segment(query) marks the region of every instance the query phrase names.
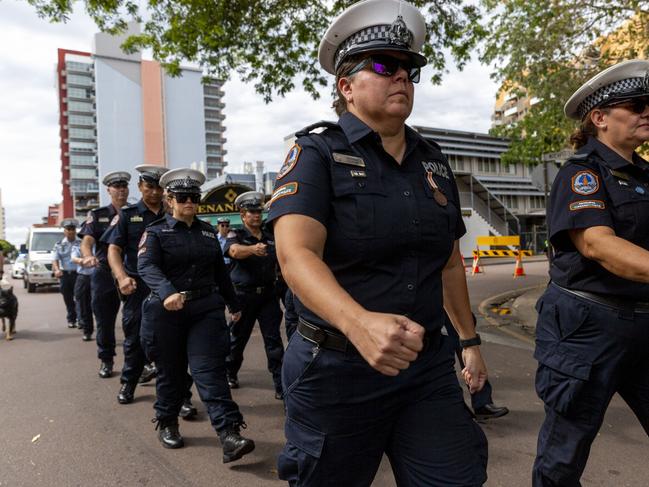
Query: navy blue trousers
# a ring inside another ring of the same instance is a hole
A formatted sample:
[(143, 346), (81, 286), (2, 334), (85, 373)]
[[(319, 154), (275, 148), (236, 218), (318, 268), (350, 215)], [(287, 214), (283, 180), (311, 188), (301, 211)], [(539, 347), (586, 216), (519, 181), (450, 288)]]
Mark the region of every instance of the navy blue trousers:
[(533, 487), (580, 487), (580, 479), (586, 465), (592, 443), (600, 428), (610, 400), (616, 392), (624, 399), (638, 418), (649, 436), (649, 313), (636, 313), (609, 308), (570, 294), (551, 284), (537, 303), (538, 318), (535, 357), (539, 363), (536, 378), (536, 392), (545, 405), (545, 419), (539, 433), (536, 458), (533, 470)]
[(290, 339), (293, 334), (296, 330), (299, 318), (295, 309), (294, 296), (291, 290), (287, 289), (284, 300), (285, 311), (284, 312), (284, 319), (287, 339), (291, 340)]
[[(187, 367), (189, 367), (201, 401), (205, 404), (212, 426), (217, 431), (236, 424), (241, 424), (243, 420), (237, 405), (232, 398), (226, 375), (225, 360), (229, 350), (229, 335), (224, 313), (224, 308), (220, 297), (212, 295), (193, 301), (187, 302), (181, 311), (166, 311), (158, 297), (150, 295), (144, 302), (142, 307), (146, 328), (143, 340), (151, 340), (151, 346), (147, 346), (147, 353), (153, 353), (158, 371), (156, 382), (156, 400), (154, 407), (158, 418), (165, 419), (177, 417), (183, 402), (187, 395)], [(152, 324), (153, 331), (149, 334), (149, 328)]]
[(91, 275), (78, 274), (75, 282), (74, 293), (77, 313), (78, 323), (83, 330), (85, 334), (92, 334), (94, 330), (94, 326), (91, 302)]
[(285, 436), (287, 441), (278, 461), (279, 476), (293, 486), (308, 486), (365, 487), (371, 485), (384, 453), (388, 456), (398, 487), (481, 487), (486, 480), (487, 452), (487, 439), (465, 405), (454, 367), (453, 349), (447, 338), (437, 334), (429, 347), (405, 370), (395, 377), (388, 377), (372, 369), (355, 350), (345, 353), (316, 347), (295, 332), (288, 344), (282, 371), (286, 410)]
[(115, 354), (116, 341), (115, 336), (115, 323), (120, 305), (120, 299), (111, 274), (109, 270), (102, 268), (96, 268), (91, 279), (92, 301), (92, 308), (95, 316), (97, 332), (96, 339), (98, 350), (98, 358), (103, 361), (112, 361)]
[(282, 314), (277, 297), (274, 290), (267, 289), (262, 294), (248, 293), (237, 293), (242, 309), (242, 316), (238, 322), (230, 324), (230, 332), (231, 336), (230, 353), (227, 359), (227, 369), (229, 374), (236, 376), (242, 366), (245, 348), (249, 340), (254, 324), (258, 319), (267, 358), (268, 369), (272, 375), (276, 392), (281, 392), (281, 369), (284, 350), (280, 332), (280, 327), (282, 319)]
[(135, 384), (138, 380), (146, 363), (146, 357), (140, 342), (140, 333), (142, 313), (142, 304), (145, 298), (149, 295), (150, 291), (144, 282), (140, 278), (136, 278), (137, 284), (135, 292), (125, 297), (122, 310), (122, 324), (124, 336), (123, 348), (124, 354), (124, 363), (121, 374), (121, 382)]
[(66, 315), (67, 323), (75, 324), (77, 320), (77, 315), (76, 306), (74, 298), (74, 291), (77, 274), (75, 271), (64, 271), (62, 276), (59, 278), (60, 286), (60, 291), (63, 296), (66, 309)]

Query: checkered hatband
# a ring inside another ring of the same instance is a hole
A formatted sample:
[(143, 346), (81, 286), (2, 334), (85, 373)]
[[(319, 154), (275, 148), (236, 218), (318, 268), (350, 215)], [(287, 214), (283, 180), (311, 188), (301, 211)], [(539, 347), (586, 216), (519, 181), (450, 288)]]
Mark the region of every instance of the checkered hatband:
[(391, 45), (400, 47), (404, 47), (409, 49), (413, 41), (413, 34), (407, 27), (401, 16), (398, 16), (396, 20), (390, 25), (386, 24), (371, 26), (361, 30), (352, 35), (342, 42), (335, 55), (335, 65), (336, 70), (349, 51), (364, 44), (380, 41), (384, 42), (387, 49)]
[(184, 177), (186, 178), (173, 180), (168, 182), (167, 185), (168, 190), (174, 192), (200, 192), (200, 182), (189, 177)]
[(649, 72), (643, 77), (637, 77), (624, 79), (614, 82), (599, 89), (584, 99), (580, 104), (578, 108), (578, 114), (582, 120), (591, 110), (606, 103), (606, 102), (630, 96), (649, 95)]

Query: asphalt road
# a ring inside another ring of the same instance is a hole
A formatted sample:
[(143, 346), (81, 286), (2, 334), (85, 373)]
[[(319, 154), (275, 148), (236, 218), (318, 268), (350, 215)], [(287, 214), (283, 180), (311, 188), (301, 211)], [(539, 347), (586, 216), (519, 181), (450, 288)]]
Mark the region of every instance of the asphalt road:
[[(160, 446), (150, 420), (153, 416), (154, 386), (149, 384), (137, 388), (135, 404), (119, 405), (115, 398), (119, 385), (117, 376), (105, 381), (97, 377), (98, 362), (94, 342), (84, 343), (78, 330), (67, 330), (62, 297), (51, 290), (27, 295), (19, 281), (13, 281), (20, 303), (17, 336), (12, 342), (0, 341), (0, 486), (193, 486), (244, 487), (286, 485), (277, 479), (275, 461), (283, 443), (283, 407), (274, 397), (271, 378), (266, 368), (261, 337), (255, 329), (240, 376), (242, 388), (233, 392), (250, 427), (245, 431), (257, 442), (257, 449), (241, 461), (223, 466), (218, 442), (198, 398), (199, 417), (196, 421), (180, 423), (186, 442), (184, 450), (165, 450)], [(517, 487), (530, 485), (530, 472), (535, 452), (536, 434), (543, 417), (543, 407), (533, 391), (535, 366), (530, 344), (503, 333), (480, 319), (481, 334), (487, 342), (483, 348), (488, 364), (496, 402), (508, 406), (512, 411), (508, 416), (482, 426), (490, 440), (489, 487)], [(583, 481), (583, 486), (646, 486), (649, 482), (649, 467), (646, 462), (649, 442), (636, 419), (621, 400), (614, 398), (601, 432), (595, 443)], [(512, 280), (513, 265), (487, 266), (486, 273), (468, 278), (473, 306), (490, 296), (512, 289), (532, 286), (545, 281), (547, 263), (525, 264), (526, 277)], [(394, 486), (388, 463), (384, 461), (373, 485), (379, 487)], [(115, 367), (119, 370), (122, 355), (119, 349)]]

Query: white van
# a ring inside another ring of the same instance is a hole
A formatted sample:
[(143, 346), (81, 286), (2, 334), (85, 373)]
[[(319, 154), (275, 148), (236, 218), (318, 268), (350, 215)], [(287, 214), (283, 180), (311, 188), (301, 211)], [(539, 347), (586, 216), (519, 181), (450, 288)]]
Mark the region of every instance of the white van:
[(59, 281), (53, 274), (52, 267), (54, 246), (64, 238), (63, 228), (53, 227), (31, 227), (27, 239), (27, 258), (25, 263), (24, 280), (24, 286), (29, 293), (33, 293), (37, 286), (58, 285)]

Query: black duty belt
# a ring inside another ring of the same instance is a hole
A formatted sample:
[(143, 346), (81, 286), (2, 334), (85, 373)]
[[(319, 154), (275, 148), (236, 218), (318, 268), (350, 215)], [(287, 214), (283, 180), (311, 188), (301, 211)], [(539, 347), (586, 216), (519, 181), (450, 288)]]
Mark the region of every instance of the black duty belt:
[(272, 285), (260, 286), (245, 286), (235, 285), (235, 290), (241, 293), (258, 294), (262, 294), (266, 291), (272, 289), (273, 287)]
[(190, 301), (204, 297), (212, 294), (218, 292), (219, 288), (216, 286), (206, 286), (206, 287), (184, 291), (179, 292), (185, 297), (185, 301)]
[[(311, 323), (300, 316), (297, 327), (297, 332), (306, 340), (317, 345), (322, 348), (328, 349), (341, 352), (356, 352), (355, 348), (347, 338), (341, 333), (327, 329)], [(426, 331), (424, 338), (424, 345), (420, 353), (427, 351), (428, 349), (437, 345), (441, 336), (440, 330), (434, 331)]]
[(610, 296), (581, 290), (577, 290), (565, 288), (553, 282), (550, 284), (567, 293), (584, 299), (591, 302), (618, 310), (623, 311), (627, 311), (637, 313), (649, 313), (649, 302), (630, 300), (614, 296)]

